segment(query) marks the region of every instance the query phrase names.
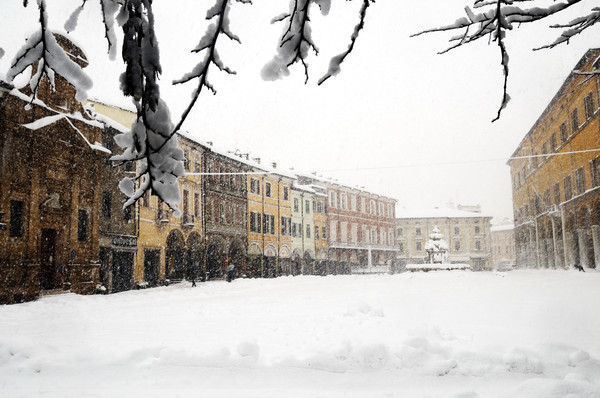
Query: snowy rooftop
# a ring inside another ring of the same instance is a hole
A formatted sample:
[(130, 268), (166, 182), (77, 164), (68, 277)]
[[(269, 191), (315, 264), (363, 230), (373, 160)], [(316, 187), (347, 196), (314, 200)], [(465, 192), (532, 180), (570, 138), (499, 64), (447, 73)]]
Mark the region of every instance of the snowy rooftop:
[(413, 218), (492, 218), (484, 213), (479, 213), (449, 208), (445, 208), (435, 207), (437, 208), (415, 209), (410, 209), (402, 208), (396, 211), (396, 219)]
[(490, 228), (491, 232), (495, 232), (506, 231), (514, 230), (514, 224), (507, 224), (505, 225), (499, 225), (493, 226)]

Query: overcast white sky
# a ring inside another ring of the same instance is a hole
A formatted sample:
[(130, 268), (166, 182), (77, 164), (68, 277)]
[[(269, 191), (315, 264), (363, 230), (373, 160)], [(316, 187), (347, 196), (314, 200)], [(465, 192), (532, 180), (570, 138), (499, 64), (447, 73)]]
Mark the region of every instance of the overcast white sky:
[[(509, 90), (512, 100), (499, 122), (491, 123), (501, 99), (502, 75), (497, 45), (483, 42), (440, 55), (436, 52), (445, 48), (450, 34), (440, 33), (409, 39), (410, 34), (428, 28), (447, 24), (462, 16), (468, 0), (418, 1), (379, 0), (369, 8), (366, 25), (353, 52), (342, 66), (342, 72), (319, 87), (315, 83), (325, 71), (330, 57), (344, 50), (358, 16), (359, 1), (334, 1), (329, 17), (313, 16), (313, 36), (321, 51), (319, 57), (310, 59), (310, 82), (305, 86), (303, 70), (298, 66), (292, 68), (292, 75), (281, 81), (265, 82), (260, 77), (260, 69), (273, 55), (283, 25), (270, 25), (271, 18), (287, 10), (287, 0), (256, 0), (254, 5), (234, 4), (231, 27), (243, 44), (221, 41), (219, 51), (224, 62), (239, 74), (231, 76), (212, 70), (209, 78), (218, 91), (217, 95), (204, 93), (183, 128), (201, 139), (214, 141), (220, 147), (248, 152), (284, 167), (294, 166), (296, 170), (315, 171), (351, 185), (364, 185), (370, 190), (397, 198), (399, 208), (431, 206), (451, 200), (467, 204), (481, 204), (485, 213), (497, 217), (512, 217), (511, 187), (507, 159), (544, 109), (576, 63), (588, 48), (598, 46), (599, 29), (595, 28), (565, 46), (552, 50), (532, 52), (532, 48), (552, 41), (558, 32), (547, 29), (548, 24), (567, 21), (588, 10), (598, 2), (584, 1), (567, 14), (530, 26), (522, 26), (509, 35), (507, 43), (511, 55)], [(156, 0), (154, 4), (163, 68), (161, 90), (176, 120), (189, 100), (194, 83), (171, 88), (170, 81), (180, 77), (200, 60), (200, 56), (189, 53), (204, 32), (205, 10), (213, 5), (213, 0)], [(112, 63), (108, 59), (96, 2), (89, 2), (73, 37), (84, 47), (90, 61), (88, 72), (96, 83), (89, 96), (119, 104), (124, 101), (118, 90), (118, 77), (123, 65), (119, 57)], [(7, 52), (0, 62), (0, 77), (4, 76), (14, 54), (35, 26), (38, 11), (31, 5), (25, 10), (20, 0), (3, 0), (3, 11), (0, 26), (0, 46)], [(50, 26), (61, 30), (68, 15), (82, 1), (74, 0), (50, 0)]]

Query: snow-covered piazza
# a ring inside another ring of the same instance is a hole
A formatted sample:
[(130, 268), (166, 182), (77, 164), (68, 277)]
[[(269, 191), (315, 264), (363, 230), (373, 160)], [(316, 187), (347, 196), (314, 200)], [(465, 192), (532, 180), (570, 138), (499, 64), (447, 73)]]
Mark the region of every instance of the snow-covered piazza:
[(194, 288), (187, 282), (160, 288), (91, 296), (68, 294), (44, 297), (34, 302), (0, 307), (0, 388), (3, 397), (127, 397), (350, 397), (600, 397), (600, 317), (598, 312), (600, 273), (537, 271), (488, 272), (452, 271), (391, 275), (307, 276), (266, 279), (238, 279), (231, 283), (217, 281), (199, 284)]

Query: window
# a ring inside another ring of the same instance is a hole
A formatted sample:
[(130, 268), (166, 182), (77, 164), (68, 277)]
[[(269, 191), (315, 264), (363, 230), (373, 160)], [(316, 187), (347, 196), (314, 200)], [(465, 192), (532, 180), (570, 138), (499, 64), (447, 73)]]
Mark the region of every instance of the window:
[(295, 228), (297, 228), (296, 223), (293, 223), (291, 226), (291, 235), (292, 237), (296, 237), (297, 233), (297, 229)]
[(416, 250), (417, 252), (422, 251), (422, 242), (416, 242)]
[(195, 218), (199, 218), (200, 216), (200, 194), (198, 193), (194, 193), (194, 214)]
[(474, 229), (474, 233), (476, 234), (480, 234), (480, 228), (479, 226), (475, 226)]
[(150, 192), (149, 190), (145, 192), (142, 198), (142, 206), (146, 207), (150, 207)]
[(532, 157), (533, 167), (536, 168), (538, 167), (539, 158), (537, 153), (534, 153)]
[(251, 212), (250, 215), (250, 231), (259, 233), (261, 232), (260, 228), (261, 224), (261, 214), (257, 212)]
[(570, 175), (566, 177), (565, 177), (563, 182), (564, 186), (564, 190), (565, 200), (566, 201), (570, 200), (572, 197), (572, 192), (571, 177)]
[(481, 242), (479, 241), (475, 241), (475, 251), (481, 251)]
[(125, 207), (123, 210), (123, 219), (126, 221), (130, 221), (132, 217), (132, 209), (133, 205), (132, 205)]
[(416, 228), (415, 233), (416, 236), (421, 236), (421, 228)]
[(397, 235), (399, 236), (403, 236), (403, 228), (398, 228), (397, 231)]
[(572, 112), (571, 114), (572, 130), (573, 133), (577, 132), (577, 131), (579, 128), (578, 111), (576, 107)]
[(560, 188), (560, 184), (558, 183), (556, 183), (553, 188), (554, 199), (554, 203), (558, 206), (561, 202)]
[(275, 230), (274, 217), (275, 216), (266, 214), (263, 217), (263, 232), (266, 234), (275, 234)]
[(309, 200), (305, 200), (305, 210), (306, 214), (310, 214), (310, 202)]
[(251, 193), (259, 195), (260, 193), (260, 182), (259, 180), (255, 178), (251, 178), (251, 184), (250, 189)]
[(556, 136), (553, 132), (552, 135), (550, 137), (550, 148), (551, 152), (555, 152), (557, 148), (557, 145)]
[(400, 252), (403, 253), (404, 251), (404, 243), (402, 242), (400, 242), (398, 246)]
[(293, 202), (294, 204), (293, 203), (293, 208), (294, 212), (299, 212), (299, 200), (298, 198), (294, 198)]
[(566, 142), (568, 137), (567, 133), (566, 122), (563, 122), (560, 126), (560, 131), (561, 145), (565, 143)]
[(109, 192), (102, 192), (102, 196), (101, 211), (102, 217), (106, 218), (110, 218), (111, 216), (111, 193)]
[(596, 157), (596, 158), (591, 161), (590, 160), (590, 165), (592, 180), (592, 185), (596, 187), (596, 186), (600, 186), (600, 157)]
[(319, 239), (319, 228), (320, 227), (316, 226), (314, 228), (314, 240)]
[(225, 223), (226, 225), (226, 220), (224, 204), (220, 202), (219, 207), (219, 222), (224, 225)]
[(326, 231), (326, 227), (324, 225), (321, 229), (322, 235), (321, 233), (321, 238), (324, 239), (328, 238), (327, 237)]
[(340, 208), (344, 210), (347, 210), (347, 198), (346, 194), (340, 194)]
[(458, 227), (454, 227), (454, 235), (459, 235), (460, 233), (460, 228)]
[(336, 221), (331, 221), (329, 231), (330, 241), (337, 241), (337, 225)]
[(184, 165), (184, 169), (187, 171), (190, 171), (190, 152), (186, 150), (185, 153)]
[(267, 197), (271, 197), (271, 183), (269, 182), (265, 182), (265, 196)]
[(585, 98), (584, 100), (584, 104), (586, 120), (591, 118), (593, 116), (594, 112), (594, 106), (593, 95), (591, 91)]
[(87, 241), (89, 236), (89, 212), (86, 210), (78, 210), (78, 241)]
[(551, 189), (548, 189), (544, 191), (543, 198), (543, 203), (546, 208), (550, 206), (551, 205), (550, 190)]
[(376, 213), (376, 207), (375, 202), (374, 200), (370, 200), (370, 207), (369, 212), (371, 215), (375, 215)]
[(356, 199), (357, 199), (355, 195), (352, 195), (351, 198), (351, 210), (356, 211), (357, 211), (357, 203)]
[(24, 233), (25, 219), (25, 205), (23, 201), (15, 200), (10, 200), (10, 218), (9, 237), (23, 237)]
[(183, 191), (183, 215), (186, 216), (189, 214), (189, 191), (185, 189)]
[(461, 248), (460, 241), (455, 241), (454, 244), (454, 251), (458, 251), (457, 252), (461, 250)]
[(384, 214), (384, 204), (380, 202), (379, 203), (379, 211), (378, 215), (383, 216)]
[(283, 188), (283, 200), (289, 200), (289, 187), (285, 186)]
[(547, 142), (544, 142), (541, 149), (542, 153), (540, 154), (544, 155), (543, 157), (545, 160), (547, 156), (545, 155), (548, 155), (548, 146)]
[(308, 224), (306, 226), (306, 238), (310, 239), (311, 237), (311, 226), (312, 225)]
[(580, 168), (576, 170), (576, 180), (577, 194), (581, 194), (585, 192), (586, 189), (585, 184), (585, 180), (584, 169), (585, 168), (581, 167)]
[(337, 207), (337, 197), (336, 192), (332, 191), (330, 191), (329, 194), (329, 205), (332, 207)]

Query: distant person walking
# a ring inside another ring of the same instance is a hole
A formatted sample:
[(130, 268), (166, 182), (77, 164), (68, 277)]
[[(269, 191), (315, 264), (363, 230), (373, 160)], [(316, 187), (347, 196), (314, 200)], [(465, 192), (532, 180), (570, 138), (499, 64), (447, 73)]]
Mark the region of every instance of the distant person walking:
[(228, 262), (229, 264), (226, 269), (226, 280), (227, 282), (231, 282), (235, 277), (236, 269), (235, 265), (231, 259), (229, 259)]

